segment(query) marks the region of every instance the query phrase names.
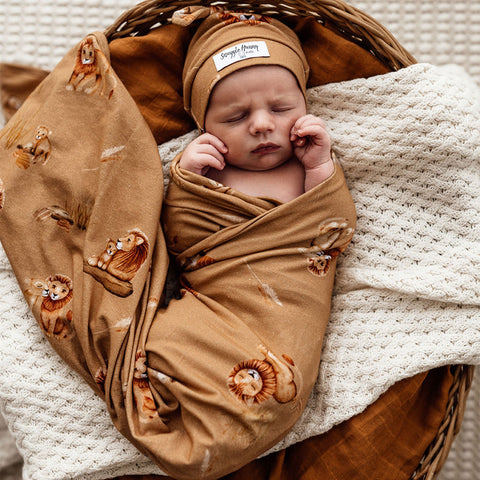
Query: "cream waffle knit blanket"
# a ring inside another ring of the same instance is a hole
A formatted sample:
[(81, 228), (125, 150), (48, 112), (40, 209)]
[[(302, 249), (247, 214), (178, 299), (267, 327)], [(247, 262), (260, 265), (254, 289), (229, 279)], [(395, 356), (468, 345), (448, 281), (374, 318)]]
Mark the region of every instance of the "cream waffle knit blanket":
[[(480, 92), (472, 80), (459, 69), (419, 64), (391, 74), (315, 88), (309, 91), (310, 111), (326, 119), (337, 155), (341, 160), (358, 213), (357, 234), (338, 266), (332, 313), (326, 337), (318, 381), (303, 417), (277, 449), (322, 432), (360, 412), (395, 382), (440, 365), (455, 363), (480, 363)], [(26, 461), (24, 479), (106, 478), (131, 473), (158, 473), (157, 469), (124, 440), (111, 425), (103, 404), (78, 377), (67, 368), (45, 341), (22, 298), (3, 252), (0, 256), (0, 407)], [(194, 137), (193, 133), (161, 146), (160, 151), (166, 164)]]

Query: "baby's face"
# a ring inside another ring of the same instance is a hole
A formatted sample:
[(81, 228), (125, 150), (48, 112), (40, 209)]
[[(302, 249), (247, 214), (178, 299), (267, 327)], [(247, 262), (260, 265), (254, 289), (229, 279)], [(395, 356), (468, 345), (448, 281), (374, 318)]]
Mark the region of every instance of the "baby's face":
[(213, 90), (206, 115), (205, 126), (206, 131), (220, 138), (229, 150), (224, 159), (229, 164), (243, 169), (261, 171), (276, 167), (293, 157), (293, 147), (290, 141), (290, 132), (297, 119), (306, 114), (305, 100), (293, 74), (284, 68), (277, 66), (254, 66), (239, 70), (220, 81)]

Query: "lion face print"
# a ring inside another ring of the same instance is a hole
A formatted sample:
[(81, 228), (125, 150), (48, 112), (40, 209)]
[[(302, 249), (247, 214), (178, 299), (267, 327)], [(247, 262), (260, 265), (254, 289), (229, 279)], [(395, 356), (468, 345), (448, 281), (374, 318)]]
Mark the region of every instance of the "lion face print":
[(227, 383), (231, 393), (235, 395), (241, 402), (250, 406), (261, 403), (271, 398), (275, 400), (279, 403), (287, 403), (293, 401), (297, 395), (297, 385), (295, 380), (294, 363), (292, 359), (286, 355), (282, 355), (282, 358), (278, 357), (264, 345), (260, 344), (257, 348), (263, 355), (265, 359), (252, 359), (241, 362), (234, 367), (229, 376)]
[(57, 274), (50, 277), (44, 282), (43, 289), (41, 293), (43, 300), (40, 309), (40, 323), (46, 335), (60, 340), (69, 338), (73, 336), (74, 331), (72, 327), (73, 313), (70, 304), (73, 297), (73, 284), (70, 278), (64, 275)]
[(77, 52), (75, 64), (71, 75), (66, 86), (66, 90), (83, 92), (87, 94), (91, 94), (96, 93), (109, 99), (111, 98), (117, 83), (116, 79), (112, 72), (107, 58), (100, 48), (97, 39), (92, 35), (88, 35), (82, 42)]
[(45, 297), (50, 297), (51, 300), (56, 301), (62, 300), (63, 298), (67, 297), (72, 290), (71, 281), (65, 277), (57, 275), (48, 279), (47, 283), (47, 287), (43, 290), (42, 295)]
[(340, 250), (334, 249), (326, 252), (320, 251), (315, 253), (314, 255), (307, 258), (307, 268), (309, 272), (316, 276), (322, 277), (327, 275), (330, 269), (333, 260), (340, 255)]
[(119, 238), (116, 242), (116, 249), (121, 250), (127, 252), (131, 251), (134, 247), (143, 243), (144, 239), (134, 233), (130, 233), (124, 237)]
[(80, 49), (80, 58), (82, 65), (87, 65), (94, 64), (95, 60), (95, 51), (93, 43), (93, 41), (85, 41)]
[(246, 395), (250, 397), (255, 397), (262, 391), (263, 385), (263, 380), (261, 374), (259, 373), (259, 369), (251, 368), (241, 368), (236, 373), (233, 378), (233, 382), (237, 387), (241, 385), (242, 394)]
[(264, 361), (256, 359), (251, 359), (246, 361), (241, 362), (234, 367), (228, 379), (228, 386), (230, 390), (239, 400), (248, 405), (259, 404), (272, 397), (275, 392), (276, 386), (276, 380), (275, 373), (271, 365)]
[(13, 153), (17, 166), (22, 169), (26, 169), (33, 165), (37, 164), (46, 165), (51, 155), (52, 146), (49, 138), (53, 133), (45, 126), (40, 126), (35, 130), (33, 141), (25, 144), (18, 144), (16, 149)]

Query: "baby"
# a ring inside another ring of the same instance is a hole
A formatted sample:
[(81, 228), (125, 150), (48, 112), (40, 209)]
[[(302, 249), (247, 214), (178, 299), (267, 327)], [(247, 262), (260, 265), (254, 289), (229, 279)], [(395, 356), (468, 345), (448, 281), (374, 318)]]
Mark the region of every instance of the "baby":
[(334, 171), (329, 137), (322, 119), (306, 114), (305, 90), (309, 67), (295, 33), (276, 20), (229, 13), (224, 25), (218, 28), (202, 24), (193, 39), (187, 56), (184, 74), (184, 96), (186, 108), (204, 133), (188, 145), (179, 162), (181, 168), (209, 178), (247, 194), (287, 202), (297, 197), (330, 177)]

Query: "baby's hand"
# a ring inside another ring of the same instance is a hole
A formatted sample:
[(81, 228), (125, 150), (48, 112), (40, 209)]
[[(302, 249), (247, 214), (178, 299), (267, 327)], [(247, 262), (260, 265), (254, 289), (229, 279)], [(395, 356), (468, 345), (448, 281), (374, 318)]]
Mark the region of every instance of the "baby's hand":
[(223, 155), (227, 153), (228, 149), (220, 139), (210, 133), (206, 133), (201, 135), (189, 144), (183, 153), (178, 166), (184, 169), (200, 175), (205, 175), (210, 168), (214, 168), (221, 171), (225, 165), (225, 161)]
[(331, 160), (330, 146), (330, 139), (323, 121), (319, 118), (312, 115), (305, 115), (297, 120), (290, 132), (290, 140), (293, 144), (294, 148), (294, 153), (297, 158), (303, 165), (306, 171), (315, 169), (319, 166), (328, 162)]

